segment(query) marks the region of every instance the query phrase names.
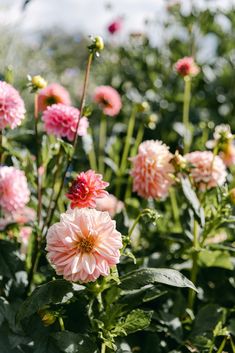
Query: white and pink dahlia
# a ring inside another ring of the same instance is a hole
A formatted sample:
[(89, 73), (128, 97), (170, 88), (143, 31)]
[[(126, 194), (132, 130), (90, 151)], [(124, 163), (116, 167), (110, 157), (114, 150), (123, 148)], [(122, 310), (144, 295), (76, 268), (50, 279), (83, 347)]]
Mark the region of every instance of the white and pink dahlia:
[(2, 81), (0, 81), (0, 129), (5, 129), (3, 128), (9, 127), (13, 129), (20, 124), (24, 117), (25, 113), (25, 108), (24, 103), (18, 92), (14, 87), (7, 83)]
[[(54, 104), (50, 106), (43, 112), (42, 119), (44, 122), (44, 127), (47, 133), (54, 135), (58, 137), (66, 137), (69, 141), (73, 141), (76, 132), (77, 124), (80, 115), (80, 111), (74, 107), (58, 103), (60, 104)], [(87, 117), (82, 117), (79, 122), (77, 134), (80, 136), (86, 135), (89, 124)]]
[(49, 106), (60, 103), (67, 105), (71, 105), (71, 101), (69, 93), (65, 88), (57, 83), (52, 83), (40, 91), (38, 95), (38, 107), (39, 111), (43, 111)]
[(0, 206), (5, 213), (9, 213), (21, 211), (29, 201), (30, 196), (30, 192), (28, 186), (26, 177), (24, 172), (13, 167), (1, 166), (0, 169)]
[(93, 98), (95, 102), (99, 104), (105, 115), (111, 116), (115, 116), (116, 115), (120, 112), (122, 105), (121, 98), (117, 90), (110, 86), (100, 86), (95, 89), (94, 97)]
[(116, 198), (115, 196), (111, 194), (108, 194), (103, 197), (96, 200), (96, 209), (100, 211), (107, 211), (110, 215), (112, 218), (117, 214), (121, 212), (124, 207), (124, 203)]
[(67, 280), (75, 282), (79, 281), (84, 283), (94, 281), (101, 276), (108, 276), (110, 272), (110, 268), (119, 262), (120, 255), (120, 251), (122, 244), (121, 234), (116, 229), (116, 223), (112, 220), (107, 212), (103, 212), (88, 208), (76, 209), (70, 209), (65, 213), (61, 215), (60, 222), (56, 223), (49, 228), (47, 236), (47, 244), (48, 258), (54, 267), (58, 275), (62, 275)]
[(132, 165), (131, 175), (133, 178), (133, 191), (137, 192), (138, 195), (147, 198), (152, 198), (163, 199), (167, 197), (170, 187), (173, 183), (172, 175), (174, 172), (174, 167), (170, 162), (173, 156), (169, 151), (168, 147), (160, 141), (156, 140), (148, 140), (141, 143), (139, 147), (137, 156), (131, 158)]
[(225, 165), (222, 160), (219, 156), (214, 156), (211, 151), (195, 151), (185, 155), (186, 160), (188, 161), (191, 166), (190, 171), (190, 175), (198, 188), (202, 191), (216, 187), (221, 186), (226, 182), (226, 178), (227, 174)]

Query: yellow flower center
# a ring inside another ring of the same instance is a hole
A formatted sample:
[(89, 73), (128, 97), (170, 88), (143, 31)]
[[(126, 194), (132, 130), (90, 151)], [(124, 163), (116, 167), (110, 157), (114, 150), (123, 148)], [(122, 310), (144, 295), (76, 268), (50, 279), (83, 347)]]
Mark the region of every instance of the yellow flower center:
[(82, 253), (90, 253), (92, 250), (94, 246), (95, 241), (94, 241), (93, 237), (89, 236), (91, 237), (84, 238), (80, 238), (79, 243), (78, 241), (78, 246)]

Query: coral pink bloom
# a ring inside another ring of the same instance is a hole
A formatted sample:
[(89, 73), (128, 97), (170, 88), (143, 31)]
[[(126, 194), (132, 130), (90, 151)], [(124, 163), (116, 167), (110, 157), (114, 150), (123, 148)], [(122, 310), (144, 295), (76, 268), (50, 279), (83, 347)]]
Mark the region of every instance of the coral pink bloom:
[(100, 211), (107, 211), (110, 215), (113, 218), (116, 214), (121, 212), (124, 207), (124, 206), (123, 202), (119, 201), (114, 195), (110, 194), (96, 200), (96, 209)]
[(160, 141), (149, 140), (141, 143), (139, 147), (137, 156), (130, 159), (132, 161), (133, 165), (131, 172), (131, 176), (133, 177), (133, 191), (137, 192), (138, 195), (147, 198), (151, 198), (164, 199), (168, 194), (169, 188), (173, 183), (173, 179), (171, 174), (174, 173), (174, 167), (170, 162), (173, 156), (169, 151), (168, 147)]
[(20, 211), (28, 203), (30, 195), (30, 191), (29, 191), (26, 177), (23, 171), (21, 171), (13, 167), (3, 166), (0, 169), (0, 206), (6, 214), (7, 212), (11, 213), (16, 211)]
[[(54, 104), (50, 106), (43, 112), (42, 119), (44, 122), (44, 127), (47, 133), (54, 135), (58, 137), (66, 137), (69, 141), (73, 141), (76, 131), (77, 123), (79, 118), (80, 112), (77, 108), (69, 106), (62, 104)], [(77, 135), (82, 136), (86, 135), (89, 123), (86, 117), (82, 117), (80, 120)]]
[(112, 35), (121, 30), (122, 25), (122, 21), (123, 20), (120, 19), (116, 20), (109, 24), (108, 28), (107, 28), (110, 34), (112, 34)]
[(231, 166), (235, 165), (235, 145), (231, 142), (230, 142), (223, 151), (219, 154), (221, 158), (227, 167), (231, 167)]
[(104, 113), (105, 114), (109, 116), (113, 116), (117, 115), (120, 111), (122, 104), (121, 99), (119, 94), (115, 89), (110, 86), (100, 86), (96, 88), (94, 95), (94, 101), (100, 105)]
[(101, 198), (109, 194), (104, 189), (110, 184), (102, 180), (102, 175), (96, 173), (92, 170), (88, 170), (88, 171), (80, 173), (72, 183), (71, 187), (66, 195), (71, 201), (71, 208), (79, 207), (80, 208), (88, 207), (95, 208), (96, 206), (96, 199)]
[(214, 187), (221, 186), (226, 182), (226, 177), (227, 175), (226, 168), (222, 160), (219, 156), (214, 156), (212, 152), (208, 151), (197, 151), (186, 154), (185, 157), (186, 159), (192, 166), (190, 170), (190, 175), (195, 183), (199, 190), (204, 191), (207, 189), (210, 189)]
[(85, 208), (81, 209), (70, 209), (65, 213), (61, 215), (60, 222), (55, 224), (50, 227), (47, 236), (47, 244), (48, 258), (54, 266), (57, 274), (62, 275), (67, 280), (76, 282), (77, 281), (85, 282), (94, 281), (100, 276), (107, 276), (110, 272), (110, 268), (119, 262), (120, 254), (119, 250), (122, 246), (121, 234), (116, 229), (116, 223), (112, 220), (107, 212), (101, 212), (94, 209)]
[(9, 127), (13, 129), (20, 124), (24, 117), (25, 113), (25, 108), (24, 103), (20, 96), (18, 92), (14, 87), (7, 83), (2, 81), (0, 81), (0, 130)]
[(195, 76), (199, 73), (200, 69), (199, 68), (192, 57), (185, 57), (181, 59), (177, 61), (177, 62), (175, 65), (176, 71), (182, 76), (186, 76), (190, 75), (191, 76)]
[(56, 83), (52, 83), (40, 91), (38, 95), (38, 107), (39, 111), (44, 111), (47, 107), (52, 105), (53, 104), (62, 103), (60, 104), (70, 105), (71, 103), (69, 92), (62, 86)]

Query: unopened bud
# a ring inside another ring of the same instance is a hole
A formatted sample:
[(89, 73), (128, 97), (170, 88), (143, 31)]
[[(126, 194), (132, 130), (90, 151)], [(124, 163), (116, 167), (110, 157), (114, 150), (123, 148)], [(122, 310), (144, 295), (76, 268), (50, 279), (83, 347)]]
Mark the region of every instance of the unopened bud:
[(33, 76), (31, 80), (33, 86), (38, 89), (42, 89), (46, 87), (47, 85), (47, 83), (45, 79), (39, 75), (35, 75), (37, 76)]
[(185, 169), (187, 165), (187, 162), (185, 158), (181, 155), (180, 155), (179, 151), (176, 151), (172, 159), (171, 158), (171, 162), (176, 170), (176, 171), (180, 171)]
[(139, 112), (144, 112), (149, 111), (150, 108), (148, 103), (147, 101), (143, 101), (145, 102), (139, 103), (137, 107)]
[(92, 44), (89, 46), (88, 47), (90, 51), (96, 53), (98, 55), (100, 51), (102, 51), (104, 48), (104, 42), (102, 37), (98, 36), (97, 36), (93, 38), (92, 39)]
[(47, 309), (43, 309), (38, 311), (38, 314), (40, 317), (44, 326), (46, 327), (51, 325), (56, 321), (57, 317), (57, 316), (53, 311), (45, 310)]

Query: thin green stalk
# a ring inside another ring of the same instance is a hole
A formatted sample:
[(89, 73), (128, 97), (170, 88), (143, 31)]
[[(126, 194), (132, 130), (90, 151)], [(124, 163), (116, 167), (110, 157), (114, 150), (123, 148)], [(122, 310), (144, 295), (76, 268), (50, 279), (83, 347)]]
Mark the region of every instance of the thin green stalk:
[(61, 331), (64, 331), (65, 329), (64, 322), (62, 317), (59, 317), (58, 319), (60, 326)]
[[(194, 220), (193, 243), (192, 263), (192, 266), (190, 278), (191, 282), (195, 284), (196, 285), (197, 276), (198, 270), (198, 263), (197, 265), (198, 258), (198, 254), (197, 250), (198, 244), (198, 224), (196, 220)], [(188, 302), (188, 307), (189, 309), (193, 309), (195, 298), (195, 294), (196, 294), (194, 290), (190, 289), (189, 293)]]
[(34, 123), (35, 133), (36, 151), (36, 155), (37, 181), (37, 196), (38, 200), (37, 207), (37, 212), (38, 224), (40, 227), (41, 217), (42, 202), (41, 185), (41, 180), (39, 170), (40, 165), (39, 150), (39, 143), (38, 124), (38, 95), (39, 94), (35, 93), (34, 100)]
[(232, 350), (233, 353), (235, 353), (235, 345), (231, 336), (230, 337), (230, 342)]
[(90, 151), (88, 152), (88, 156), (89, 162), (91, 169), (96, 170), (94, 171), (98, 171), (97, 165), (95, 152), (94, 149), (94, 143), (93, 136), (91, 128), (90, 127), (88, 131), (91, 138), (92, 143)]
[(107, 126), (107, 120), (106, 116), (102, 113), (100, 122), (99, 137), (99, 158), (98, 156), (99, 164), (99, 172), (102, 174), (104, 174), (105, 164), (104, 164), (105, 146), (106, 142)]
[(184, 91), (183, 111), (183, 115), (184, 135), (184, 153), (188, 153), (189, 152), (190, 144), (190, 138), (191, 140), (190, 133), (189, 114), (190, 105), (191, 91), (191, 80), (190, 76), (185, 76), (184, 81), (185, 82)]
[(106, 344), (104, 343), (102, 343), (101, 348), (101, 353), (105, 353), (106, 351)]
[(180, 219), (179, 208), (177, 202), (176, 194), (175, 193), (175, 189), (172, 187), (169, 192), (173, 216), (176, 226), (177, 224), (177, 229), (181, 230), (181, 224)]
[(121, 179), (122, 177), (125, 173), (128, 160), (128, 157), (131, 144), (131, 141), (134, 129), (135, 123), (135, 119), (137, 111), (138, 110), (136, 105), (134, 105), (132, 110), (131, 117), (130, 115), (127, 131), (127, 135), (126, 135), (124, 148), (121, 160), (121, 162), (118, 174), (118, 180), (116, 190), (116, 197), (119, 198), (120, 191), (121, 187)]
[(217, 352), (218, 353), (222, 353), (225, 346), (227, 340), (227, 336), (225, 336), (222, 342), (221, 343), (221, 344)]

